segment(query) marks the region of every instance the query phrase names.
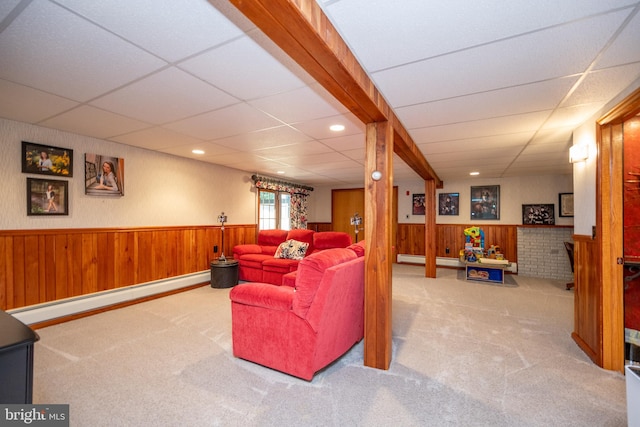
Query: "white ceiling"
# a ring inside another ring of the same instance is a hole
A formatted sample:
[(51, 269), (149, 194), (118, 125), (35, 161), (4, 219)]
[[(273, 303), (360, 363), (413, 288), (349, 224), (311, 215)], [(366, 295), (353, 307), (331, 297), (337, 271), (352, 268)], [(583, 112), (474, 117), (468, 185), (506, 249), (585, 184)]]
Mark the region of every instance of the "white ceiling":
[[(309, 185), (362, 184), (364, 173), (364, 126), (228, 3), (222, 0), (1, 0), (0, 9), (0, 117), (16, 120), (273, 176), (284, 170), (283, 178)], [(517, 0), (449, 1), (328, 0), (318, 1), (442, 180), (464, 179), (474, 169), (486, 178), (547, 174), (569, 174), (568, 151), (573, 130), (640, 77), (640, 0)], [(411, 179), (418, 176), (395, 157), (394, 178)], [(346, 130), (338, 134), (327, 129), (333, 123), (344, 123)], [(200, 157), (191, 153), (196, 147), (205, 151)]]

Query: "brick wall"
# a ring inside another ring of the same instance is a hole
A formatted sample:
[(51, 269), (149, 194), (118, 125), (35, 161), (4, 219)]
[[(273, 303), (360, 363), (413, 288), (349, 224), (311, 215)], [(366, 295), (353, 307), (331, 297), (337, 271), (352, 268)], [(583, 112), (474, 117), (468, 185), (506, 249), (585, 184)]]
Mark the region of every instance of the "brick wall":
[(572, 242), (573, 228), (538, 227), (518, 227), (517, 231), (518, 269), (518, 275), (555, 279), (568, 282), (573, 281), (573, 276), (568, 256), (564, 245), (565, 241)]

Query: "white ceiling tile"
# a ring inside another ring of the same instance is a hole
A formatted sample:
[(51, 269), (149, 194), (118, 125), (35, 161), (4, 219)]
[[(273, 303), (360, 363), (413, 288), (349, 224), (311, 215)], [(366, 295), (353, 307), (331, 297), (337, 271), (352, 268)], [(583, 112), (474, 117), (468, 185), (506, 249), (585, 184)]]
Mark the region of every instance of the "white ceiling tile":
[(340, 153), (349, 158), (362, 163), (366, 160), (366, 157), (365, 148), (363, 147), (358, 149), (345, 150), (341, 150)]
[(314, 168), (324, 165), (323, 168), (327, 168), (326, 164), (345, 162), (351, 164), (352, 160), (337, 152), (328, 152), (310, 155), (306, 154), (301, 154), (293, 151), (289, 156), (278, 159), (278, 160), (291, 165), (305, 165), (305, 169), (315, 170)]
[(0, 4), (0, 22), (7, 18), (7, 17), (20, 2), (22, 0), (3, 0)]
[(436, 142), (418, 145), (430, 163), (436, 155), (446, 153), (453, 153), (457, 155), (464, 154), (471, 152), (500, 149), (509, 151), (515, 154), (524, 148), (529, 140), (531, 135), (530, 133), (518, 133), (520, 134), (497, 135), (495, 136)]
[(591, 117), (602, 107), (602, 103), (591, 103), (589, 104), (584, 104), (571, 107), (561, 108), (555, 111), (544, 125), (542, 129), (550, 129), (570, 125), (576, 127), (584, 123), (587, 119)]
[(319, 141), (334, 150), (339, 151), (355, 149), (364, 149), (366, 141), (365, 134), (364, 133), (360, 134), (356, 134), (343, 136), (339, 136), (330, 138), (322, 139)]
[(411, 135), (417, 145), (430, 142), (455, 140), (474, 138), (488, 136), (496, 136), (514, 133), (523, 133), (527, 131), (531, 131), (531, 135), (541, 126), (550, 115), (550, 111), (539, 112), (467, 122), (449, 125), (435, 126), (424, 128), (411, 130)]
[(626, 26), (613, 42), (611, 46), (599, 58), (595, 65), (596, 69), (605, 68), (640, 61), (640, 43), (637, 42), (640, 40), (640, 13), (636, 13), (632, 20)]
[(331, 171), (336, 171), (352, 169), (357, 168), (363, 168), (364, 166), (358, 162), (343, 157), (343, 160), (338, 160), (326, 162), (316, 163), (311, 163), (309, 162), (305, 163), (305, 168), (306, 170), (320, 173), (321, 172), (327, 173)]
[(295, 152), (297, 156), (301, 156), (303, 157), (313, 155), (335, 152), (333, 150), (320, 142), (316, 141), (309, 141), (282, 146), (272, 147), (256, 150), (256, 154), (272, 160), (292, 159), (291, 153)]
[(383, 94), (393, 107), (398, 107), (500, 88), (561, 77), (582, 72), (590, 65), (612, 34), (612, 29), (619, 25), (625, 14), (620, 11), (595, 18), (582, 20), (572, 23), (478, 47), (402, 66), (373, 74), (374, 79)]
[(140, 122), (120, 115), (89, 106), (81, 106), (65, 113), (42, 122), (41, 125), (70, 132), (93, 137), (107, 139), (111, 137), (149, 127), (147, 123)]
[(57, 0), (62, 4), (139, 46), (161, 57), (169, 62), (174, 62), (242, 35), (242, 31), (206, 0), (197, 0), (176, 2), (172, 0), (120, 0), (98, 1), (74, 0)]
[(538, 131), (531, 141), (530, 145), (545, 144), (549, 144), (568, 143), (572, 142), (573, 128), (572, 126), (563, 127), (550, 129), (542, 129)]
[[(194, 57), (180, 64), (181, 68), (218, 87), (230, 94), (242, 100), (249, 100), (285, 92), (305, 86), (304, 82), (300, 80), (289, 70), (249, 37), (246, 36)], [(247, 58), (251, 58), (251, 66), (246, 66)]]
[(70, 109), (78, 105), (78, 103), (58, 96), (0, 79), (0, 99), (7, 100), (11, 100), (11, 102), (4, 102), (0, 103), (0, 117), (8, 118), (14, 120), (30, 123), (35, 123)]
[[(528, 156), (541, 156), (556, 155), (560, 153), (568, 158), (569, 150), (570, 146), (572, 145), (571, 142), (566, 142), (564, 143), (561, 142), (553, 144), (531, 144), (526, 147), (522, 152), (518, 158), (518, 160), (526, 158)], [(540, 160), (544, 160), (542, 157)]]
[(339, 28), (341, 33), (365, 67), (370, 72), (407, 63), (521, 34), (575, 20), (606, 11), (634, 4), (631, 0), (608, 1), (593, 0), (581, 1), (578, 8), (574, 2), (560, 2), (556, 0), (542, 0), (534, 2), (523, 0), (513, 0), (506, 2), (499, 0), (485, 0), (481, 2), (471, 2), (464, 0), (451, 0), (444, 2), (435, 2), (420, 0), (403, 0), (401, 5), (387, 0), (353, 0), (334, 2), (324, 7), (333, 23)]
[[(341, 115), (306, 121), (292, 124), (295, 128), (315, 139), (323, 139), (340, 136), (360, 135), (361, 140), (364, 141), (364, 133), (367, 127), (360, 120), (350, 113), (346, 113)], [(337, 124), (345, 126), (345, 130), (336, 132), (330, 129), (330, 126)]]
[[(204, 161), (214, 158), (218, 156), (231, 154), (232, 155), (236, 155), (240, 152), (231, 148), (218, 145), (210, 142), (199, 141), (193, 143), (184, 145), (167, 147), (160, 150), (159, 151), (184, 157), (186, 157)], [(204, 150), (205, 154), (196, 154), (191, 151), (196, 150)]]
[(199, 139), (210, 140), (226, 137), (282, 125), (282, 123), (244, 103), (240, 103), (235, 105), (189, 118), (163, 126), (169, 129), (189, 135)]
[(396, 111), (405, 127), (410, 128), (439, 125), (497, 117), (552, 109), (556, 108), (569, 90), (577, 80), (577, 77), (570, 77), (551, 80), (503, 89), (485, 92), (399, 108)]
[(175, 121), (198, 114), (204, 111), (210, 111), (238, 103), (238, 100), (210, 85), (178, 69), (171, 67), (158, 72), (120, 89), (92, 101), (92, 105), (154, 124), (162, 124)]
[[(212, 163), (235, 167), (239, 169), (250, 170), (253, 163), (257, 161), (264, 162), (264, 159), (251, 152), (238, 151), (234, 153), (220, 154), (216, 155), (215, 158), (208, 156), (202, 158), (203, 161), (211, 161)], [(246, 168), (242, 166), (246, 164)]]
[(640, 77), (640, 62), (632, 64), (591, 72), (586, 75), (584, 79), (578, 87), (562, 105), (562, 107), (572, 106), (600, 101), (605, 103), (609, 100), (612, 93), (619, 93)]
[(286, 123), (295, 123), (333, 116), (346, 112), (346, 108), (338, 103), (333, 97), (329, 95), (318, 84), (311, 87), (306, 87), (288, 92), (251, 101), (249, 103), (255, 107), (269, 114)]
[(230, 137), (213, 139), (216, 144), (231, 147), (239, 150), (248, 151), (259, 150), (271, 147), (287, 147), (297, 143), (309, 141), (309, 137), (296, 130), (291, 127), (282, 125), (276, 127), (235, 135)]
[(142, 147), (147, 149), (158, 150), (171, 147), (198, 144), (201, 140), (165, 129), (160, 127), (154, 127), (134, 132), (129, 133), (112, 138), (112, 140), (129, 145)]
[(12, 23), (0, 36), (0, 56), (3, 60), (3, 65), (0, 69), (0, 77), (18, 83), (79, 101), (86, 101), (100, 94), (113, 89), (133, 79), (138, 78), (167, 64), (117, 37), (50, 2), (34, 1)]

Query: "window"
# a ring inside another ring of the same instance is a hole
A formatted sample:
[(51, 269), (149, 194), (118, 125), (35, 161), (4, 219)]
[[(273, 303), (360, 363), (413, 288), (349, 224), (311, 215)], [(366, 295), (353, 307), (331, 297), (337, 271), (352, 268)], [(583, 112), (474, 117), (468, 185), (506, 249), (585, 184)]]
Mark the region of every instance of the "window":
[(291, 194), (285, 192), (280, 192), (268, 190), (259, 190), (259, 230), (274, 229), (290, 230), (290, 225)]

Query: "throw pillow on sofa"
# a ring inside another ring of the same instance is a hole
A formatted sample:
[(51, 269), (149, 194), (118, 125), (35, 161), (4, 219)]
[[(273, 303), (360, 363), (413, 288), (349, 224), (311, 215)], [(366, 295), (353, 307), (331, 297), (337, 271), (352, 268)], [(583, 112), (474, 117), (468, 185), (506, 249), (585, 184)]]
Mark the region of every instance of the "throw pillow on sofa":
[(280, 244), (273, 258), (283, 258), (288, 259), (299, 260), (303, 259), (305, 255), (308, 248), (309, 244), (305, 242), (295, 241), (297, 240), (290, 239)]

